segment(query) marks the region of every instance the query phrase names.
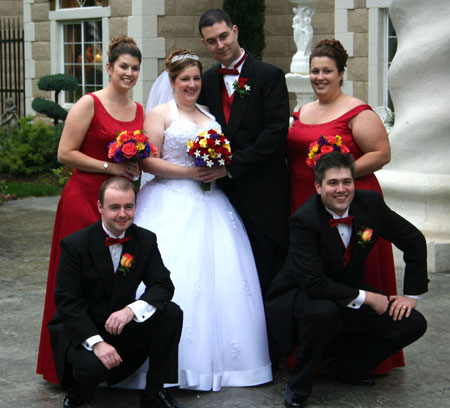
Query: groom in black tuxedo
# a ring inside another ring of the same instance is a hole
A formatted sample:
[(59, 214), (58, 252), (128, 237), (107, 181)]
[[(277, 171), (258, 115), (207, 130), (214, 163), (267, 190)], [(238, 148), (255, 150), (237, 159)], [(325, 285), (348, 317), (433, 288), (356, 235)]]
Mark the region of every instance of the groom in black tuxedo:
[[(169, 272), (164, 266), (157, 245), (155, 234), (133, 224), (135, 209), (136, 192), (132, 183), (125, 178), (113, 177), (104, 182), (100, 189), (98, 207), (101, 214), (101, 221), (68, 236), (61, 241), (61, 253), (55, 290), (56, 314), (48, 325), (59, 382), (63, 387), (73, 384), (64, 401), (64, 407), (78, 407), (91, 399), (98, 384), (105, 381), (109, 384), (115, 384), (128, 377), (149, 357), (149, 367), (146, 387), (141, 398), (141, 408), (174, 408), (181, 407), (163, 388), (163, 383), (178, 383), (178, 346), (182, 325), (182, 310), (170, 301), (174, 291)], [(141, 281), (147, 286), (144, 292), (136, 301), (136, 291)]]
[[(282, 351), (287, 356), (298, 345), (296, 363), (287, 384), (284, 398), (286, 407), (304, 407), (312, 389), (314, 376), (319, 367), (347, 383), (361, 385), (374, 385), (373, 379), (367, 377), (377, 365), (398, 350), (410, 344), (423, 335), (426, 329), (426, 319), (415, 309), (418, 296), (427, 291), (426, 241), (420, 231), (407, 221), (387, 207), (380, 193), (354, 189), (354, 165), (351, 155), (332, 152), (321, 157), (315, 166), (316, 193), (290, 217), (290, 250), (284, 267), (274, 280), (267, 297), (268, 321)], [(404, 252), (405, 267), (404, 296), (378, 293), (363, 282), (364, 272), (364, 262), (379, 236), (393, 243)]]
[(289, 103), (284, 74), (281, 69), (256, 59), (241, 48), (238, 42), (238, 27), (232, 23), (228, 14), (219, 9), (212, 9), (203, 14), (199, 21), (199, 29), (203, 43), (211, 54), (221, 65), (212, 68), (203, 75), (202, 91), (199, 102), (207, 105), (222, 127), (224, 134), (230, 141), (233, 157), (229, 166), (217, 168), (216, 178), (220, 178), (222, 187), (243, 221), (252, 246), (262, 291), (264, 297), (274, 276), (281, 268), (287, 251), (288, 241), (288, 225), (289, 207), (288, 178), (285, 152), (289, 118)]

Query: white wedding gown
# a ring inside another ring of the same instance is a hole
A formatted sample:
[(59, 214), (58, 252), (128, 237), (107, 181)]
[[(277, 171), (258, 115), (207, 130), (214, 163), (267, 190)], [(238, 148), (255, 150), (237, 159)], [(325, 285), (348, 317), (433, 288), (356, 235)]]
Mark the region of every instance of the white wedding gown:
[[(269, 357), (264, 310), (257, 273), (250, 244), (241, 220), (225, 195), (212, 184), (211, 191), (203, 192), (199, 181), (188, 179), (165, 179), (157, 177), (143, 186), (138, 195), (135, 223), (156, 233), (163, 262), (170, 271), (175, 290), (173, 299), (184, 311), (183, 329), (179, 347), (179, 388), (220, 391), (221, 387), (234, 386), (251, 386), (272, 381), (271, 363)], [(198, 107), (212, 122), (203, 130), (195, 123), (180, 119), (175, 101), (169, 102), (172, 122), (166, 130), (160, 158), (184, 166), (193, 166), (193, 160), (187, 153), (187, 140), (193, 139), (203, 131), (214, 128), (220, 130), (220, 126), (212, 115)], [(142, 389), (145, 385), (145, 367), (143, 367), (124, 386)]]

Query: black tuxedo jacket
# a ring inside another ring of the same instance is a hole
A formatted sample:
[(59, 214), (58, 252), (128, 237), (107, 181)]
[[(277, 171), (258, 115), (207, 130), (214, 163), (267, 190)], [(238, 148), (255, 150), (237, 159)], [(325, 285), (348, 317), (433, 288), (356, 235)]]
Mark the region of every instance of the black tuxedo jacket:
[(236, 93), (233, 100), (228, 125), (225, 122), (221, 97), (222, 79), (215, 66), (204, 74), (202, 92), (199, 101), (207, 106), (220, 124), (225, 135), (230, 141), (233, 156), (230, 164), (227, 168), (232, 178), (227, 178), (220, 181), (225, 192), (238, 212), (242, 211), (267, 235), (282, 246), (287, 248), (288, 234), (287, 220), (289, 215), (289, 203), (288, 180), (286, 160), (286, 141), (289, 119), (289, 105), (288, 94), (283, 71), (275, 66), (260, 61), (248, 54), (239, 77), (248, 79), (250, 94), (242, 98)]
[[(339, 306), (344, 307), (359, 295), (359, 289), (378, 292), (362, 282), (364, 274), (364, 261), (380, 235), (403, 251), (405, 260), (404, 293), (410, 295), (419, 295), (427, 291), (428, 284), (426, 258), (426, 244), (424, 236), (418, 229), (387, 206), (379, 193), (357, 189), (348, 213), (354, 216), (351, 241), (352, 249), (351, 259), (347, 266), (343, 268), (343, 249), (337, 229), (329, 227), (328, 220), (332, 217), (325, 209), (320, 196), (315, 194), (290, 217), (290, 249), (285, 265), (273, 282), (267, 297), (269, 325), (283, 352), (287, 355), (292, 348), (295, 337), (295, 324), (292, 311), (296, 296), (301, 292), (311, 298), (320, 298), (334, 300)], [(358, 243), (359, 237), (357, 233), (366, 228), (373, 229), (372, 242), (364, 246)]]
[(115, 276), (109, 248), (105, 246), (105, 234), (100, 221), (68, 236), (61, 241), (61, 253), (55, 291), (56, 314), (48, 326), (50, 334), (58, 378), (63, 386), (65, 377), (66, 353), (70, 345), (78, 345), (88, 338), (97, 334), (105, 337), (106, 333), (104, 325), (110, 314), (135, 301), (136, 290), (142, 280), (146, 285), (146, 289), (140, 298), (158, 309), (163, 309), (173, 296), (174, 289), (169, 272), (163, 264), (157, 245), (155, 234), (133, 224), (125, 233), (132, 239), (124, 244), (122, 254), (130, 253), (136, 262), (126, 277), (119, 270)]

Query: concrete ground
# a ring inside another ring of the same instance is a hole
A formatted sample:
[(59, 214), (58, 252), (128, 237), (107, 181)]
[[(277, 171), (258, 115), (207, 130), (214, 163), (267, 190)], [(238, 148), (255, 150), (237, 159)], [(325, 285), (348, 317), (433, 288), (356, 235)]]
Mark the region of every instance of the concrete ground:
[[(0, 207), (0, 408), (46, 408), (61, 407), (64, 394), (58, 387), (47, 383), (35, 373), (51, 238), (55, 211), (58, 197), (34, 198), (6, 202)], [(421, 299), (419, 308), (429, 321), (428, 330), (424, 337), (405, 350), (406, 367), (376, 378), (376, 386), (369, 388), (345, 385), (326, 377), (318, 377), (308, 407), (401, 408), (417, 407), (436, 408), (450, 407), (450, 333), (449, 329), (450, 291), (450, 272), (430, 275), (430, 291)], [(274, 383), (253, 388), (228, 388), (216, 393), (210, 392), (201, 393), (175, 390), (171, 393), (189, 408), (242, 408), (249, 407), (282, 408), (284, 387), (288, 374), (284, 368), (276, 372)], [(138, 407), (139, 392), (115, 389), (99, 389), (88, 408)]]

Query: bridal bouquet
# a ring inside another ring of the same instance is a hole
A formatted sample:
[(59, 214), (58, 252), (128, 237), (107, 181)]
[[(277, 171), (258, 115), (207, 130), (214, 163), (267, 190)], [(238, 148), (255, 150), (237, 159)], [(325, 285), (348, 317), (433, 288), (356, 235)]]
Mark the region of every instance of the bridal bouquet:
[(351, 152), (346, 145), (342, 143), (342, 139), (339, 135), (333, 136), (326, 136), (320, 135), (320, 136), (317, 142), (312, 142), (309, 146), (307, 152), (307, 156), (306, 163), (309, 167), (313, 167), (321, 156), (334, 151), (338, 151), (345, 154)]
[(157, 148), (151, 144), (147, 136), (140, 130), (130, 131), (132, 130), (126, 130), (121, 132), (117, 132), (117, 138), (108, 145), (108, 158), (112, 159), (116, 162), (121, 162), (125, 160), (129, 160), (136, 161), (147, 158), (151, 155), (157, 155)]
[[(224, 166), (229, 164), (232, 156), (231, 149), (228, 139), (221, 133), (214, 129), (210, 129), (201, 133), (193, 140), (188, 140), (187, 147), (187, 153), (194, 158), (194, 162), (197, 167), (203, 167)], [(202, 188), (205, 192), (210, 190), (210, 183), (202, 183)]]

